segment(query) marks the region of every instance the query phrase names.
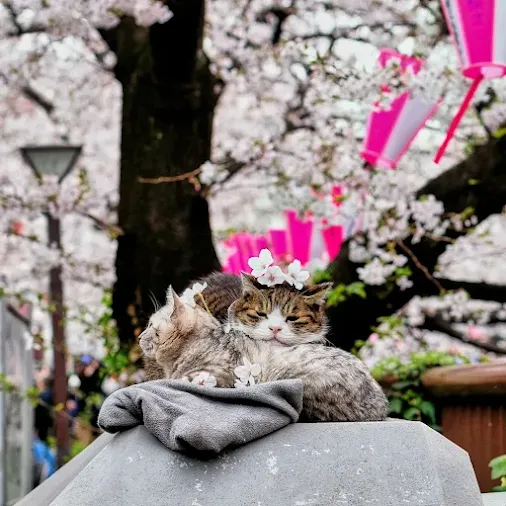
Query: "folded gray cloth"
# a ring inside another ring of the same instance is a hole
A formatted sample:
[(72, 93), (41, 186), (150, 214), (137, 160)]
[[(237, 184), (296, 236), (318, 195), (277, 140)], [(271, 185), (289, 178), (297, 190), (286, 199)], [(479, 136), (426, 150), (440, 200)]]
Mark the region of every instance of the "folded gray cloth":
[(116, 433), (142, 424), (169, 449), (178, 451), (216, 454), (228, 447), (240, 445), (262, 437), (298, 420), (302, 407), (303, 385), (302, 380), (284, 380), (265, 383), (243, 388), (221, 388), (205, 387), (181, 381), (169, 380), (157, 380), (130, 386), (116, 391), (106, 399), (101, 409), (98, 420), (100, 427), (107, 432)]

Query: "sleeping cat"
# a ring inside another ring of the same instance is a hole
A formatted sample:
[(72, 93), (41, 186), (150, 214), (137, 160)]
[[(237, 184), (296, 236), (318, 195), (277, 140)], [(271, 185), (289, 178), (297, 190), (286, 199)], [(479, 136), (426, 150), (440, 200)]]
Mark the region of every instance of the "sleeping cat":
[(312, 343), (294, 346), (274, 345), (263, 339), (252, 339), (240, 330), (233, 328), (227, 332), (226, 327), (199, 306), (192, 308), (184, 303), (170, 287), (165, 305), (152, 316), (147, 327), (141, 335), (139, 343), (145, 355), (154, 359), (163, 369), (165, 377), (175, 379), (187, 378), (191, 380), (204, 371), (214, 375), (218, 387), (234, 387), (234, 370), (246, 358), (253, 364), (261, 364), (261, 382), (284, 379), (301, 378), (304, 382), (303, 410), (300, 421), (364, 421), (385, 419), (388, 411), (386, 398), (378, 384), (374, 381), (365, 365), (354, 356), (339, 349)]
[[(270, 288), (261, 284), (252, 276), (243, 274), (241, 278), (235, 275), (220, 273), (214, 273), (197, 281), (208, 285), (203, 294), (206, 304), (213, 316), (221, 322), (228, 322), (232, 328), (244, 331), (251, 339), (270, 340), (272, 344), (296, 345), (306, 343), (326, 341), (327, 323), (325, 312), (325, 297), (332, 283), (318, 284), (301, 291), (285, 283)], [(145, 356), (144, 363), (145, 373), (148, 380), (163, 378), (163, 372), (157, 362)], [(195, 297), (196, 303), (204, 307), (200, 297)]]

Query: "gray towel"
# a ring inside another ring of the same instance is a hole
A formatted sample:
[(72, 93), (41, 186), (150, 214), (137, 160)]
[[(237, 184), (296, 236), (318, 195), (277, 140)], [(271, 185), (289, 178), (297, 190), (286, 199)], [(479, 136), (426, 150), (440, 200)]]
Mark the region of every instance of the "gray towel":
[(228, 447), (241, 445), (264, 436), (298, 420), (302, 408), (303, 384), (301, 380), (284, 380), (260, 384), (243, 388), (220, 388), (206, 387), (175, 380), (157, 380), (126, 387), (115, 392), (106, 399), (101, 409), (98, 421), (101, 428), (107, 432), (116, 433), (142, 424), (169, 449), (193, 453), (198, 452), (202, 457), (206, 454), (216, 454)]

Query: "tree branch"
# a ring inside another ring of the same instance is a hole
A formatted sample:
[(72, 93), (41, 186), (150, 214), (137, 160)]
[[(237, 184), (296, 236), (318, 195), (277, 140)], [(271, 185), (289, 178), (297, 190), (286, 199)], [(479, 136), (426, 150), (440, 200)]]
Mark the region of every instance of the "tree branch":
[(424, 329), (428, 330), (441, 332), (459, 340), (467, 344), (470, 344), (488, 352), (506, 355), (506, 348), (497, 346), (491, 343), (484, 343), (467, 339), (462, 333), (452, 327), (453, 326), (438, 316), (433, 316), (425, 315), (425, 322), (423, 326)]
[(54, 111), (54, 105), (46, 99), (38, 92), (28, 85), (21, 87), (21, 90), (25, 96), (44, 109), (45, 112), (49, 115)]
[(483, 282), (477, 283), (438, 278), (447, 290), (455, 290), (460, 289), (464, 290), (469, 294), (471, 298), (476, 299), (500, 302), (502, 303), (506, 303), (506, 286), (490, 284)]

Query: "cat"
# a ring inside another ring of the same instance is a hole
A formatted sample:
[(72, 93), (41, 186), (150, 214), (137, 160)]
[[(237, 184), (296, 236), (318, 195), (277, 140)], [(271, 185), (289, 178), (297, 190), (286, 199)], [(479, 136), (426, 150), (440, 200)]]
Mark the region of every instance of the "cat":
[(251, 338), (237, 328), (228, 328), (199, 306), (193, 308), (185, 304), (173, 290), (169, 287), (165, 305), (152, 315), (147, 327), (139, 337), (139, 344), (145, 355), (155, 360), (162, 367), (166, 378), (191, 380), (203, 372), (213, 375), (218, 387), (234, 387), (234, 370), (246, 357), (251, 363), (262, 365), (261, 382), (298, 378), (304, 381), (303, 410), (300, 420), (314, 422), (337, 421), (362, 421), (385, 420), (388, 410), (388, 403), (382, 390), (372, 377), (364, 363), (352, 355), (339, 349), (314, 343), (291, 346), (274, 346), (265, 340)]
[[(214, 272), (206, 276), (198, 279), (190, 283), (189, 288), (196, 283), (206, 284), (207, 286), (203, 294), (205, 299), (206, 304), (215, 318), (222, 322), (226, 322), (228, 318), (228, 310), (230, 305), (243, 295), (241, 278), (235, 275), (219, 272)], [(162, 367), (154, 359), (144, 355), (143, 360), (145, 379), (148, 381), (162, 379), (165, 377)], [(196, 297), (195, 302), (204, 308), (204, 304), (200, 298)]]
[(328, 323), (325, 311), (325, 299), (333, 283), (321, 283), (299, 290), (286, 283), (269, 287), (260, 284), (255, 277), (242, 273), (242, 293), (228, 308), (228, 322), (230, 327), (245, 332), (251, 339), (270, 341), (274, 344), (293, 346), (303, 344), (326, 342), (326, 335), (328, 331)]
[[(241, 277), (229, 274), (215, 272), (196, 281), (207, 286), (203, 293), (207, 307), (215, 318), (222, 323), (228, 322), (231, 327), (244, 331), (251, 339), (268, 340), (273, 344), (295, 345), (314, 342), (325, 342), (328, 325), (325, 310), (325, 298), (332, 283), (321, 283), (300, 291), (286, 283), (269, 287), (262, 285), (252, 276), (245, 274)], [(145, 379), (152, 380), (163, 378), (163, 370), (156, 361), (148, 357), (144, 357)], [(197, 296), (194, 301), (205, 309), (203, 301)]]

